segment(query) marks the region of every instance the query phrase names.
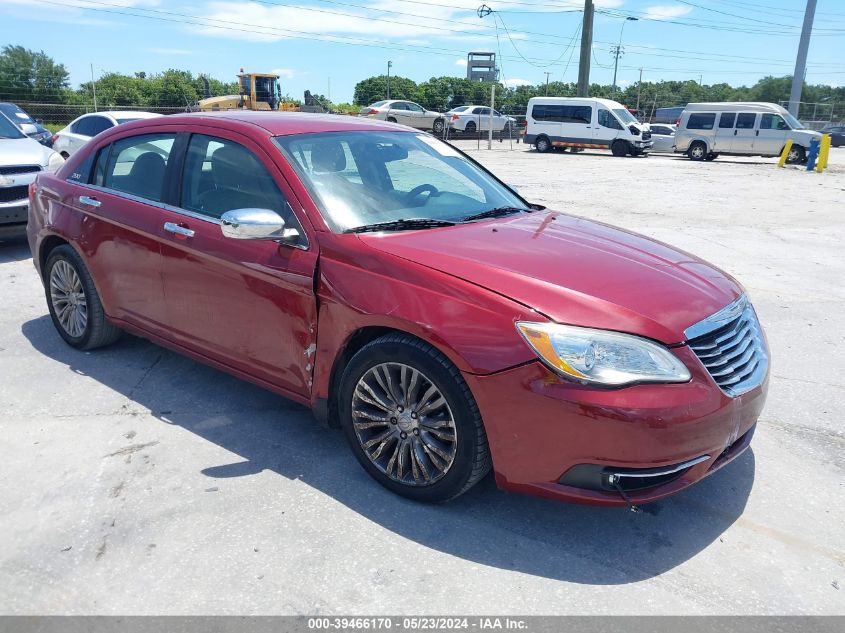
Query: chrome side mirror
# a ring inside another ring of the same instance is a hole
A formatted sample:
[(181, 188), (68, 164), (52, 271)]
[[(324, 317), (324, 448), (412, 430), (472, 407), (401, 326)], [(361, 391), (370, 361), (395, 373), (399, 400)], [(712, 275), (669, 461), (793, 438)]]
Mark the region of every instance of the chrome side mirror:
[(38, 132), (37, 128), (34, 124), (30, 123), (20, 123), (19, 126), (22, 132), (28, 136), (35, 134)]
[(248, 208), (242, 208), (224, 212), (221, 217), (221, 230), (224, 236), (234, 239), (257, 240), (291, 239), (298, 236), (298, 232), (294, 229), (285, 229), (285, 221), (280, 215), (270, 209)]

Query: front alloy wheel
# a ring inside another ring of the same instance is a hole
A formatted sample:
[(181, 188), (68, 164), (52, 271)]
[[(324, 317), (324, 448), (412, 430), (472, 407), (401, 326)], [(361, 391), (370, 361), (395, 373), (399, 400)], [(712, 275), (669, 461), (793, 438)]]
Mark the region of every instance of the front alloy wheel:
[(84, 334), (88, 319), (88, 308), (87, 301), (81, 280), (69, 262), (65, 260), (58, 260), (52, 267), (49, 280), (50, 290), (50, 297), (56, 318), (62, 329), (70, 336), (75, 338), (80, 337)]
[(454, 462), (457, 444), (454, 416), (442, 393), (426, 375), (410, 366), (400, 363), (382, 363), (370, 369), (359, 379), (354, 392), (352, 407), (353, 424), (358, 441), (369, 459), (381, 472), (398, 483), (415, 486), (433, 484), (444, 476)]

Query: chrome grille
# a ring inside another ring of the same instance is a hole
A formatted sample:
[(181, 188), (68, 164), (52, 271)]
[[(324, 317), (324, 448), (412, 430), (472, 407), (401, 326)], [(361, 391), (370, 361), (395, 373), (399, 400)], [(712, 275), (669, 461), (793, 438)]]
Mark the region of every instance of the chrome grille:
[(10, 175), (30, 173), (38, 172), (42, 169), (37, 165), (20, 165), (16, 166), (0, 166), (0, 175)]
[(762, 329), (757, 319), (755, 311), (743, 295), (734, 302), (710, 317), (692, 326), (685, 331), (690, 348), (696, 355), (722, 390), (727, 394), (734, 397), (753, 389), (763, 381), (768, 368), (769, 355)]
[(650, 131), (643, 131), (642, 136), (643, 140), (650, 140), (652, 135)]

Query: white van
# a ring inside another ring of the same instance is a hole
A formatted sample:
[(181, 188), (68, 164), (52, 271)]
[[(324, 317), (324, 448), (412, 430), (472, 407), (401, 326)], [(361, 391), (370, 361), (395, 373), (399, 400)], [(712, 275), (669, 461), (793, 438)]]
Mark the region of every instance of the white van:
[(526, 117), (525, 143), (534, 145), (538, 152), (546, 152), (554, 148), (570, 148), (575, 151), (580, 148), (591, 148), (610, 149), (614, 156), (646, 155), (652, 148), (651, 133), (623, 105), (611, 100), (597, 98), (533, 97), (528, 102)]
[(675, 134), (675, 152), (686, 154), (692, 160), (713, 160), (721, 154), (761, 156), (772, 157), (780, 155), (788, 138), (794, 142), (786, 161), (793, 163), (804, 162), (811, 140), (822, 137), (820, 133), (807, 129), (783, 107), (773, 103), (755, 102), (716, 102), (712, 103), (690, 103), (685, 107)]

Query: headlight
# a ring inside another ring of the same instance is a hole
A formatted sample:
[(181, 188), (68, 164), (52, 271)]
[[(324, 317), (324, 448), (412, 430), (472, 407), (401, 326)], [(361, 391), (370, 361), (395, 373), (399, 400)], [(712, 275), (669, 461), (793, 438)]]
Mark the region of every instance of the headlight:
[(563, 376), (579, 382), (612, 386), (621, 386), (639, 382), (687, 382), (691, 377), (689, 371), (669, 349), (643, 338), (628, 334), (550, 323), (517, 322), (516, 326), (526, 341), (544, 363)]
[(48, 161), (47, 169), (52, 172), (56, 171), (64, 164), (65, 160), (59, 153), (55, 152), (51, 152)]

